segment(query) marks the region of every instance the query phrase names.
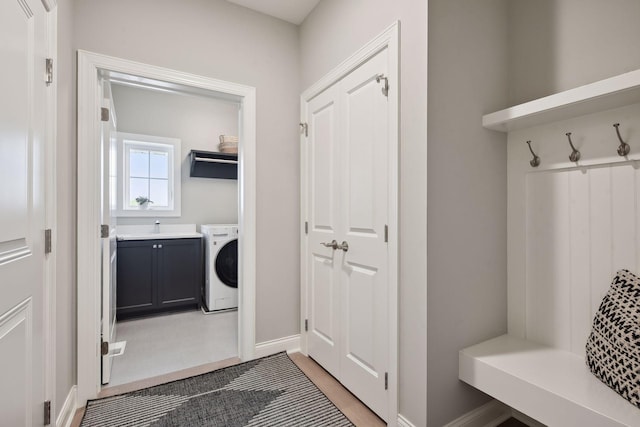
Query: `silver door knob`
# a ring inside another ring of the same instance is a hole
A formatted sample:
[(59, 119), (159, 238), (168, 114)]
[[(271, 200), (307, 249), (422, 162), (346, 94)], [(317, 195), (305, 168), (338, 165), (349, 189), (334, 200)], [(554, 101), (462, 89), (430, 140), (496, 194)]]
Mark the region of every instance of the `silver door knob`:
[(342, 251), (347, 252), (349, 250), (349, 246), (347, 241), (343, 241), (341, 244), (337, 245), (337, 249), (344, 250)]
[(332, 240), (330, 243), (322, 242), (320, 244), (326, 247), (329, 247), (333, 249), (334, 250), (338, 249), (339, 246), (336, 240)]

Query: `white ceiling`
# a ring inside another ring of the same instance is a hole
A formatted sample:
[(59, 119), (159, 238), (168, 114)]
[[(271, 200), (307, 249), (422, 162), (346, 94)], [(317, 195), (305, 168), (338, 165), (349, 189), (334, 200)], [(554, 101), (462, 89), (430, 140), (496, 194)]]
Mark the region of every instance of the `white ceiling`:
[(262, 13), (279, 18), (297, 25), (301, 24), (308, 14), (310, 13), (320, 0), (226, 0), (232, 3), (237, 4)]

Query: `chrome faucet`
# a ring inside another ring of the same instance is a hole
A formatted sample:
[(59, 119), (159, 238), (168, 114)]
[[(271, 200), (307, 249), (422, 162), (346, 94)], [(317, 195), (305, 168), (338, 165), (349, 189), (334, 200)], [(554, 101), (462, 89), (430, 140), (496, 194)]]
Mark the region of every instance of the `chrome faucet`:
[(154, 226), (153, 234), (159, 234), (160, 232), (160, 221), (158, 220), (156, 220)]

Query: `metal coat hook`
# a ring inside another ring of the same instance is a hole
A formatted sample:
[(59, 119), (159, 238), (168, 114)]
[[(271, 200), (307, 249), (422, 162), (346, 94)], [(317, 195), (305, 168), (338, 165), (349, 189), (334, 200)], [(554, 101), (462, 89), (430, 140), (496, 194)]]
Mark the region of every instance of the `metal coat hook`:
[(540, 164), (540, 157), (536, 155), (531, 146), (531, 141), (529, 140), (525, 142), (528, 146), (530, 151), (533, 156), (533, 158), (530, 162), (530, 165), (533, 167), (538, 167)]
[(570, 161), (574, 162), (578, 162), (580, 158), (581, 154), (580, 153), (574, 146), (571, 139), (571, 132), (567, 132), (566, 135), (568, 139), (570, 145), (572, 149), (572, 152), (569, 157)]
[(625, 143), (622, 138), (619, 129), (619, 123), (616, 123), (612, 125), (614, 126), (616, 130), (617, 136), (620, 142), (620, 144), (617, 149), (617, 151), (618, 155), (623, 157), (628, 155), (630, 151), (630, 147), (629, 144)]

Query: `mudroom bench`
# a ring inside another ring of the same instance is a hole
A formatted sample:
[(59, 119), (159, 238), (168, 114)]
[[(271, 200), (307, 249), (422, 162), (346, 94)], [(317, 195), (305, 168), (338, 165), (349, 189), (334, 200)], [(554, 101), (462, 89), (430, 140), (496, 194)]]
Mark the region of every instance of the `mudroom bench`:
[(640, 410), (594, 376), (585, 362), (585, 345), (590, 333), (593, 319), (616, 271), (623, 269), (640, 271), (640, 207), (635, 201), (640, 199), (640, 69), (485, 115), (482, 123), (485, 128), (507, 133), (507, 282), (508, 334), (459, 350), (459, 378), (523, 414), (552, 427), (591, 426), (595, 427), (622, 426), (640, 427)]
[(583, 358), (573, 353), (545, 346), (507, 335), (503, 335), (459, 351), (459, 378), (469, 384), (513, 408), (549, 426), (596, 426), (601, 427), (640, 426), (640, 410), (629, 403), (595, 377), (588, 369)]

